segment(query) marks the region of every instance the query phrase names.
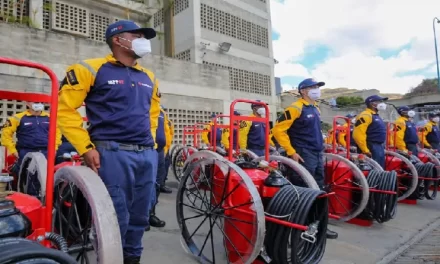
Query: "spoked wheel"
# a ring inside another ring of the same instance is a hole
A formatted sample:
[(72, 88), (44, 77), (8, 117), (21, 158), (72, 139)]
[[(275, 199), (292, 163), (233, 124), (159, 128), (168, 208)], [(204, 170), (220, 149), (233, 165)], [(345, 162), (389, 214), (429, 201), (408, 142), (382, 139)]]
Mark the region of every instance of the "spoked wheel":
[(31, 195), (36, 197), (44, 203), (45, 199), (46, 191), (47, 163), (46, 157), (42, 153), (38, 152), (32, 152), (27, 154), (24, 158), (19, 172), (17, 186), (18, 192)]
[(172, 145), (169, 151), (170, 158), (171, 157), (173, 157), (175, 153), (179, 148), (183, 147), (183, 145), (179, 144), (175, 144), (173, 145)]
[(361, 170), (351, 161), (337, 154), (324, 153), (324, 159), (325, 169), (324, 173), (325, 177), (325, 188), (327, 192), (334, 192), (334, 195), (329, 196), (329, 212), (339, 216), (341, 221), (347, 221), (359, 215), (367, 207), (369, 196), (369, 188), (367, 180)]
[[(186, 250), (191, 254), (201, 263), (218, 263), (251, 264), (258, 256), (263, 246), (265, 230), (264, 208), (259, 194), (253, 182), (243, 170), (236, 165), (226, 160), (220, 160), (213, 158), (206, 158), (190, 164), (185, 170), (180, 183), (176, 204), (176, 211), (182, 238), (182, 243)], [(193, 191), (195, 197), (200, 200), (199, 204), (204, 206), (197, 207), (189, 203), (185, 194), (186, 191)], [(188, 186), (193, 186), (192, 190), (188, 189)]]
[(436, 165), (436, 166), (440, 166), (440, 161), (438, 157), (437, 157), (433, 154), (425, 149), (420, 149), (419, 151), (426, 155), (428, 157), (429, 161), (430, 162)]
[(269, 146), (269, 151), (270, 155), (279, 156), (280, 154), (275, 147), (271, 146)]
[(186, 146), (177, 150), (174, 157), (173, 156), (172, 166), (173, 172), (177, 181), (180, 181), (184, 166), (184, 164), (187, 158), (198, 151), (195, 147)]
[(123, 263), (122, 245), (118, 222), (111, 198), (104, 184), (98, 175), (88, 168), (81, 166), (68, 166), (60, 169), (55, 173), (54, 200), (53, 230), (65, 238), (69, 245), (68, 253), (75, 257), (78, 263), (100, 263), (104, 264), (109, 263)]
[[(279, 156), (269, 156), (269, 162), (274, 161), (278, 162), (278, 168), (284, 176), (286, 176), (291, 182), (296, 183), (300, 186), (306, 187), (314, 189), (319, 190), (318, 185), (313, 177), (303, 166), (296, 162), (291, 159), (285, 157)], [(266, 159), (264, 157), (259, 157), (255, 159), (254, 158), (253, 162), (259, 162)], [(298, 179), (292, 179), (292, 177), (296, 177)], [(294, 171), (294, 174), (290, 173)]]
[(416, 189), (419, 186), (418, 181), (418, 175), (417, 171), (415, 167), (410, 160), (402, 155), (392, 151), (386, 151), (386, 156), (389, 156), (386, 159), (385, 170), (390, 171), (394, 170), (397, 172), (398, 184), (398, 201), (404, 200), (410, 196)]

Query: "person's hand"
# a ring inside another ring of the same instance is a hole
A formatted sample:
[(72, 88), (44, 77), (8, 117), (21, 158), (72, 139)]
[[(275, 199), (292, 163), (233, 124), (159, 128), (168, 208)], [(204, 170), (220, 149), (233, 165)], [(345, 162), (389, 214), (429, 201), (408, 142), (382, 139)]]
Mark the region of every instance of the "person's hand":
[(372, 154), (369, 152), (365, 152), (367, 153), (362, 153), (365, 155), (369, 157), (370, 158), (372, 158)]
[(84, 161), (88, 167), (90, 167), (94, 172), (98, 173), (98, 169), (100, 168), (100, 157), (99, 153), (96, 149), (92, 149), (87, 152), (83, 154)]
[(301, 156), (297, 153), (296, 153), (292, 155), (291, 154), (290, 158), (297, 162), (304, 162), (304, 161)]

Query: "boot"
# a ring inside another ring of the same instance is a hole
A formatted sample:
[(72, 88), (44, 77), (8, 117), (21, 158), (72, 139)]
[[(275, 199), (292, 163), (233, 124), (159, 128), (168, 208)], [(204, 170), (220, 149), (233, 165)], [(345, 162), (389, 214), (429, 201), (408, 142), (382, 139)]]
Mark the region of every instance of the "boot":
[(165, 186), (161, 186), (160, 188), (160, 192), (163, 193), (171, 194), (172, 192), (172, 190), (168, 187), (164, 185)]
[(328, 229), (327, 228), (327, 232), (326, 235), (327, 239), (337, 239), (338, 237), (338, 233), (335, 232)]
[(124, 257), (124, 264), (140, 264), (140, 257)]
[(151, 231), (150, 230), (150, 225), (149, 225), (145, 228), (145, 232)]
[(151, 209), (149, 221), (150, 225), (150, 226), (155, 227), (163, 227), (167, 224), (165, 223), (167, 222), (163, 221), (155, 215), (155, 206)]

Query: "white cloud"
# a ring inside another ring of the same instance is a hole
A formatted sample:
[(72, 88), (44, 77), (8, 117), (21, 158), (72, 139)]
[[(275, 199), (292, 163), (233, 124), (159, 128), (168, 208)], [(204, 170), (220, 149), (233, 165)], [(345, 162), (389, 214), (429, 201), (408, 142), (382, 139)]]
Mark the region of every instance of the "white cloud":
[[(271, 4), (272, 22), (273, 29), (281, 35), (273, 44), (275, 58), (280, 62), (276, 67), (276, 76), (290, 76), (304, 77), (310, 74), (315, 77), (325, 79), (329, 87), (375, 88), (385, 92), (399, 91), (403, 93), (413, 86), (417, 85), (424, 77), (420, 75), (411, 75), (402, 77), (402, 73), (426, 68), (435, 61), (433, 43), (432, 20), (434, 16), (440, 16), (440, 0), (411, 1), (387, 0), (286, 0), (282, 3), (272, 0)], [(306, 69), (294, 61), (304, 55), (304, 51), (311, 45), (327, 45), (332, 51), (332, 57), (314, 69)], [(411, 48), (401, 52), (398, 56), (386, 59), (381, 58), (378, 54), (380, 49), (396, 49), (411, 42)]]

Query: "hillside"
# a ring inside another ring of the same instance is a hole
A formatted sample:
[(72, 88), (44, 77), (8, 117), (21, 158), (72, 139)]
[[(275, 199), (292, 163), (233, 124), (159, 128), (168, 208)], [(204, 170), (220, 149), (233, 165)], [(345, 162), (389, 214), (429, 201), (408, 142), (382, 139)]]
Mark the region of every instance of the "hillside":
[[(379, 91), (374, 89), (366, 90), (361, 90), (346, 88), (323, 88), (325, 89), (321, 89), (321, 98), (323, 99), (327, 99), (336, 98), (340, 96), (360, 96), (364, 98), (371, 95), (378, 93)], [(389, 97), (391, 99), (398, 99), (403, 97), (403, 95), (401, 94), (395, 94), (381, 93), (380, 95), (385, 97)], [(288, 91), (288, 92), (294, 94), (298, 94), (297, 90), (296, 89)]]

